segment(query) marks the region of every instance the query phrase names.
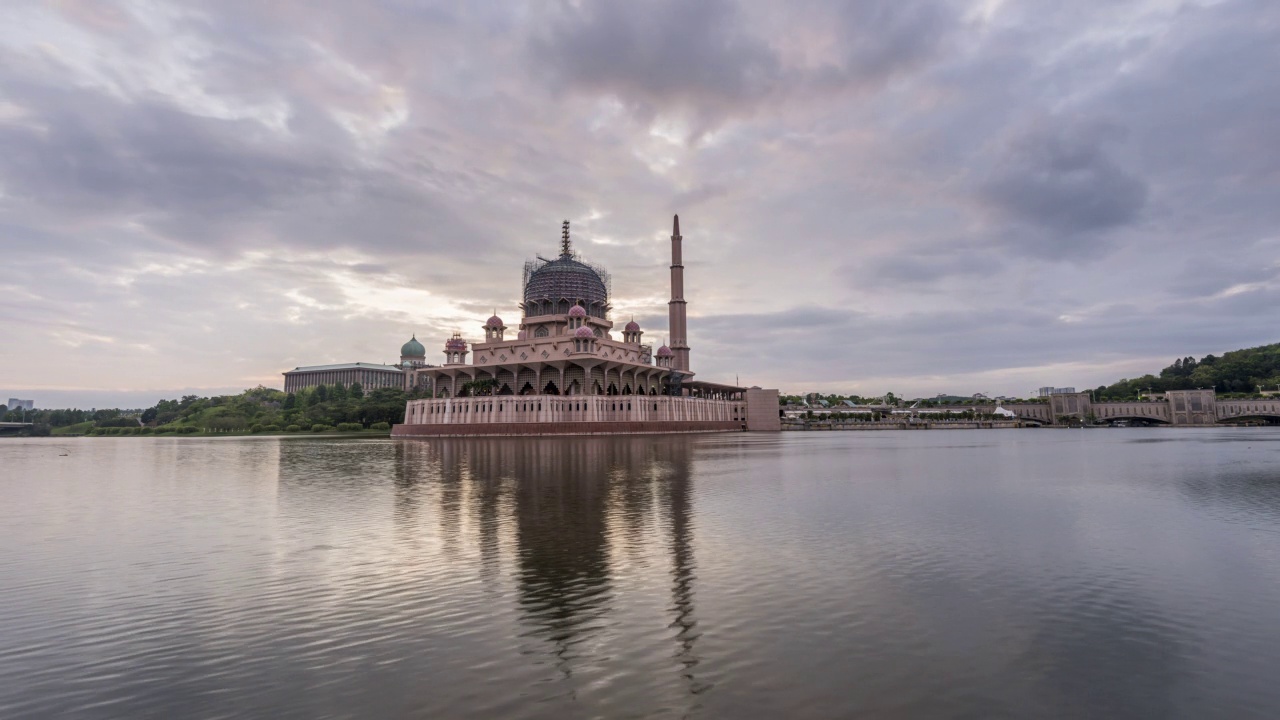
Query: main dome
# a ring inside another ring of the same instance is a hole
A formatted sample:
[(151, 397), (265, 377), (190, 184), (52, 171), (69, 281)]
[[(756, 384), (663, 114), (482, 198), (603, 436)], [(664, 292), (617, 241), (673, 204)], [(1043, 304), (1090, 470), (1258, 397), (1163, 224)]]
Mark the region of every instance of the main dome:
[(604, 272), (586, 264), (569, 255), (562, 255), (554, 260), (536, 262), (527, 267), (524, 294), (525, 303), (552, 303), (552, 312), (566, 312), (568, 308), (558, 311), (559, 301), (567, 300), (569, 305), (581, 304), (590, 308), (596, 304), (602, 312), (608, 301), (608, 289)]

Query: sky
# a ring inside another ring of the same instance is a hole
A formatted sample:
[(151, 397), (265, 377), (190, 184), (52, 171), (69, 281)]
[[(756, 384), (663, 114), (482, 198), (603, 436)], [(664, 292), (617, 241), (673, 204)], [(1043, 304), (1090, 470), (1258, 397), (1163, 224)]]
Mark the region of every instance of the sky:
[(612, 273), (614, 321), (636, 318), (651, 341), (666, 335), (671, 217), (681, 214), (692, 365), (699, 377), (799, 392), (1028, 395), (1041, 385), (1089, 387), (1158, 370), (1178, 358), (1280, 341), (1280, 4), (1272, 0), (978, 0), (543, 2), (6, 0), (0, 11), (0, 397), (33, 397), (39, 407), (147, 406), (160, 398), (282, 385), (281, 371), (313, 363), (398, 361), (399, 346), (415, 333), (435, 359), (454, 329), (474, 339), (492, 310), (515, 326), (524, 260), (557, 252), (561, 221), (571, 220), (576, 251)]

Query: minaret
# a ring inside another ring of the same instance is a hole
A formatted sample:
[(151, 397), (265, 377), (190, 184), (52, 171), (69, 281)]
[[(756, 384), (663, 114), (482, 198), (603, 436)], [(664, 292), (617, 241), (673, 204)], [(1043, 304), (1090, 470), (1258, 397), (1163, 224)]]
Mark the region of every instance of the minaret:
[(688, 373), (690, 367), (689, 360), (690, 349), (687, 343), (687, 335), (686, 302), (683, 295), (682, 237), (680, 232), (678, 215), (674, 215), (672, 241), (671, 288), (672, 298), (669, 303), (669, 330), (672, 336), (670, 346), (673, 353), (672, 368)]

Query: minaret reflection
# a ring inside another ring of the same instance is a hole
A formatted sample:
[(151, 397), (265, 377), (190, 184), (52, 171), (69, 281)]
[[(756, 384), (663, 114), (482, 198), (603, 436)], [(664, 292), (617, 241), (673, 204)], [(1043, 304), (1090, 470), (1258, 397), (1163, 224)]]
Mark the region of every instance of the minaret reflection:
[(659, 459), (663, 461), (668, 473), (662, 485), (660, 505), (668, 510), (669, 545), (672, 562), (670, 571), (672, 604), (670, 608), (673, 618), (670, 627), (676, 630), (675, 639), (677, 645), (675, 657), (680, 666), (681, 675), (689, 683), (689, 691), (696, 695), (709, 687), (698, 682), (694, 672), (700, 660), (695, 652), (695, 644), (701, 633), (698, 629), (694, 603), (695, 592), (696, 564), (693, 552), (693, 516), (689, 445), (684, 437), (657, 447)]

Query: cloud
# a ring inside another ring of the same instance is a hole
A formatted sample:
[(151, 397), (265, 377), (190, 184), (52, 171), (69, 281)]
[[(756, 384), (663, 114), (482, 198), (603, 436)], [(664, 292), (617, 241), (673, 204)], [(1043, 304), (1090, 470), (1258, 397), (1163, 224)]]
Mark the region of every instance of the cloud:
[(1264, 0), (1179, 3), (967, 3), (881, 0), (766, 2), (363, 3), (46, 3), (24, 0), (0, 8), (0, 333), (0, 380), (14, 388), (131, 390), (278, 384), (281, 370), (310, 362), (387, 360), (414, 331), (432, 349), (455, 328), (471, 334), (494, 306), (512, 324), (523, 259), (555, 249), (561, 219), (572, 219), (577, 249), (612, 272), (617, 312), (636, 316), (655, 343), (665, 333), (670, 216), (682, 214), (693, 358), (699, 377), (804, 387), (1013, 392), (1044, 384), (1093, 386), (1119, 371), (1274, 340), (1280, 161), (1272, 136), (1280, 95), (1272, 70), (1280, 59), (1280, 7)]
[(780, 61), (767, 44), (745, 32), (736, 5), (724, 0), (692, 3), (672, 0), (644, 4), (597, 2), (561, 6), (562, 13), (553, 19), (543, 36), (532, 39), (531, 55), (545, 64), (558, 82), (575, 89), (614, 96), (647, 117), (669, 107), (689, 109), (717, 117), (776, 92), (783, 79)]
[(1107, 149), (1124, 138), (1124, 129), (1107, 123), (1048, 117), (1009, 139), (999, 151), (994, 169), (980, 187), (980, 200), (998, 215), (1029, 227), (1031, 232), (1018, 235), (1032, 240), (1017, 249), (1057, 257), (1089, 254), (1103, 245), (1105, 232), (1136, 222), (1148, 198), (1148, 186), (1142, 178), (1123, 168)]
[(808, 103), (850, 90), (866, 90), (920, 69), (939, 56), (963, 25), (952, 4), (911, 0), (857, 0), (841, 3), (800, 2), (781, 10), (767, 4), (733, 3), (723, 0), (690, 3), (677, 0), (662, 0), (644, 4), (592, 1), (561, 5), (542, 31), (530, 40), (529, 54), (534, 66), (544, 69), (556, 89), (613, 97), (649, 124), (662, 114), (675, 114), (687, 122), (690, 137), (699, 137), (732, 117), (747, 117), (787, 103)]

